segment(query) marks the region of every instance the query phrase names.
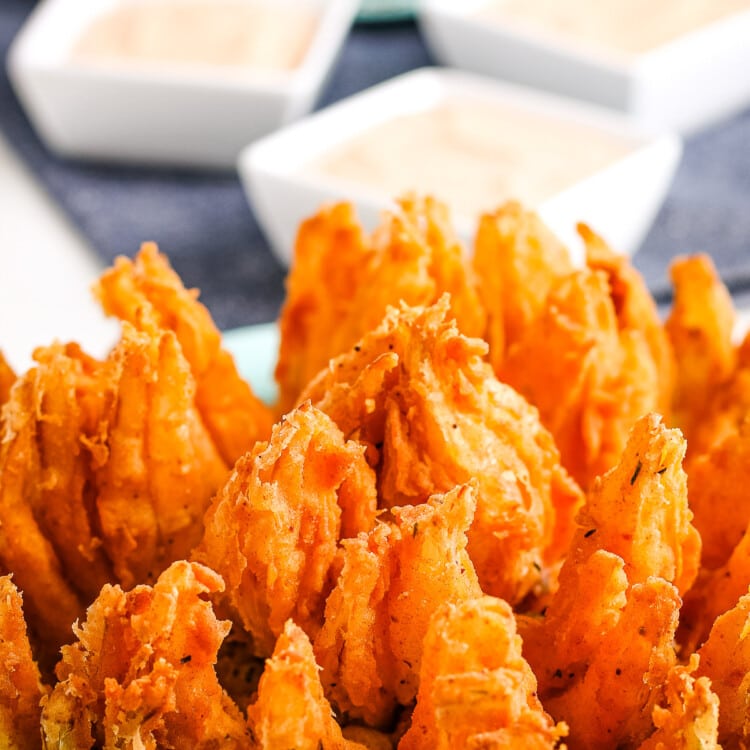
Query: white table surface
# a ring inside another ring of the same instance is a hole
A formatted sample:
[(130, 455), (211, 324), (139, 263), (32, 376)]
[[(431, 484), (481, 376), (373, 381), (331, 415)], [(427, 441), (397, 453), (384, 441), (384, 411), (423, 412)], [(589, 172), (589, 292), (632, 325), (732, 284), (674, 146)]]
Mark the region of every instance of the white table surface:
[(106, 319), (91, 295), (90, 287), (103, 268), (91, 248), (47, 195), (31, 173), (13, 152), (0, 132), (0, 349), (17, 372), (25, 370), (31, 363), (31, 353), (35, 347), (48, 344), (55, 340), (80, 342), (86, 351), (96, 356), (102, 356), (116, 339), (119, 325)]

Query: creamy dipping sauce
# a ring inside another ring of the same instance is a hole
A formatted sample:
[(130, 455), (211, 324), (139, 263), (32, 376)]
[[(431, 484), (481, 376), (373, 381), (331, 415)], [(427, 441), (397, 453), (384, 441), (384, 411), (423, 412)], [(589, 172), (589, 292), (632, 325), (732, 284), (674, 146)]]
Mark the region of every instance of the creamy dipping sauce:
[(353, 183), (392, 197), (409, 190), (434, 195), (447, 203), (455, 213), (474, 218), (481, 212), (494, 209), (505, 200), (513, 198), (530, 205), (536, 205), (631, 152), (638, 144), (589, 127), (492, 103), (458, 99), (425, 111), (398, 117), (370, 129), (306, 165), (306, 172)]
[(488, 4), (477, 13), (488, 20), (519, 22), (535, 28), (561, 33), (573, 40), (632, 54), (644, 53), (710, 23), (735, 13), (750, 10), (750, 0), (502, 0)]
[(289, 70), (299, 65), (308, 49), (317, 28), (318, 18), (312, 10), (280, 3), (276, 0), (266, 3), (238, 0), (133, 0), (125, 2), (96, 18), (86, 29), (73, 48), (72, 58), (82, 61), (123, 61)]

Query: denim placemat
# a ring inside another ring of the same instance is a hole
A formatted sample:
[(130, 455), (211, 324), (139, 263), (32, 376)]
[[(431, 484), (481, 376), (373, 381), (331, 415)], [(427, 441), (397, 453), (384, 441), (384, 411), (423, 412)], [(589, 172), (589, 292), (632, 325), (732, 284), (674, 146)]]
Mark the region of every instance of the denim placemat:
[[(198, 287), (221, 328), (231, 328), (274, 319), (283, 298), (284, 272), (269, 250), (235, 176), (171, 170), (116, 167), (75, 163), (58, 159), (47, 152), (33, 132), (12, 91), (5, 72), (4, 58), (9, 44), (34, 4), (28, 0), (0, 0), (0, 51), (4, 65), (0, 77), (0, 129), (104, 259), (109, 261), (119, 254), (133, 255), (143, 240), (157, 240), (187, 285)], [(667, 269), (671, 258), (679, 253), (710, 251), (727, 282), (740, 299), (745, 291), (750, 299), (750, 110), (688, 140), (683, 161), (665, 204), (635, 261), (661, 301), (668, 296)], [(319, 108), (392, 76), (433, 62), (413, 23), (356, 26), (352, 31), (319, 104)]]

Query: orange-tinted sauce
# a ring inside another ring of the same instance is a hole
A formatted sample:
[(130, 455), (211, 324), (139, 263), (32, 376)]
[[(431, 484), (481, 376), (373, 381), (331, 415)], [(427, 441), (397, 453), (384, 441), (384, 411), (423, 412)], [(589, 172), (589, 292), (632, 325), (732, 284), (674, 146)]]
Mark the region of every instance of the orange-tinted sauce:
[(483, 6), (478, 15), (489, 20), (518, 22), (530, 27), (562, 34), (571, 40), (608, 48), (628, 54), (643, 53), (732, 14), (750, 9), (750, 0), (498, 0)]
[(74, 46), (71, 56), (80, 61), (122, 61), (289, 70), (299, 65), (307, 51), (317, 28), (318, 18), (311, 10), (276, 2), (257, 2), (242, 0), (129, 0), (97, 17), (85, 30)]
[(318, 158), (306, 167), (308, 172), (341, 180), (392, 196), (411, 190), (434, 195), (447, 202), (455, 212), (468, 216), (492, 209), (505, 200), (513, 198), (535, 205), (626, 155), (637, 144), (593, 128), (541, 115), (517, 111), (507, 105), (467, 100), (446, 103), (430, 110), (398, 117), (373, 127)]

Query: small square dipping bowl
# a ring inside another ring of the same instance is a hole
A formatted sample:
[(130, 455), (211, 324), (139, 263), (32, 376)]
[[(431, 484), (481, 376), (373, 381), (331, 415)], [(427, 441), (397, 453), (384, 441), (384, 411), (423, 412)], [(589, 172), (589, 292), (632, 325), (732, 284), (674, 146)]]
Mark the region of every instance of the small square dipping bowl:
[[(574, 41), (560, 32), (515, 20), (481, 18), (480, 14), (493, 0), (421, 0), (419, 16), (420, 28), (434, 57), (444, 64), (600, 104), (631, 115), (655, 126), (690, 133), (741, 109), (750, 103), (750, 10), (737, 12), (707, 24), (642, 53), (628, 54), (612, 49)], [(640, 20), (647, 25), (648, 17)]]
[(255, 5), (283, 3), (319, 12), (318, 27), (300, 64), (291, 70), (260, 70), (230, 66), (138, 63), (79, 60), (70, 55), (76, 42), (96, 17), (132, 0), (43, 0), (34, 10), (11, 45), (6, 65), (12, 84), (35, 129), (50, 150), (61, 156), (100, 160), (208, 168), (233, 169), (240, 150), (250, 142), (303, 115), (313, 107), (359, 7), (357, 0), (255, 0)]
[[(625, 156), (533, 207), (569, 247), (580, 255), (580, 244), (574, 227), (580, 220), (589, 224), (620, 251), (631, 254), (638, 248), (665, 196), (681, 154), (681, 139), (673, 134), (655, 134), (633, 124), (629, 119), (575, 100), (567, 100), (466, 73), (443, 69), (424, 68), (404, 75), (344, 100), (248, 146), (240, 155), (237, 167), (250, 204), (276, 255), (285, 265), (290, 263), (298, 224), (328, 201), (351, 200), (367, 230), (375, 227), (383, 210), (393, 207), (394, 196), (364, 182), (346, 181), (325, 175), (309, 168), (318, 158), (359, 134), (399, 116), (427, 111), (452, 100), (494, 103), (518, 112), (551, 119), (551, 123), (576, 124), (627, 140), (632, 147)], [(453, 224), (460, 237), (470, 249), (479, 216), (462, 215), (452, 210)], [(416, 187), (404, 183), (403, 193)]]

